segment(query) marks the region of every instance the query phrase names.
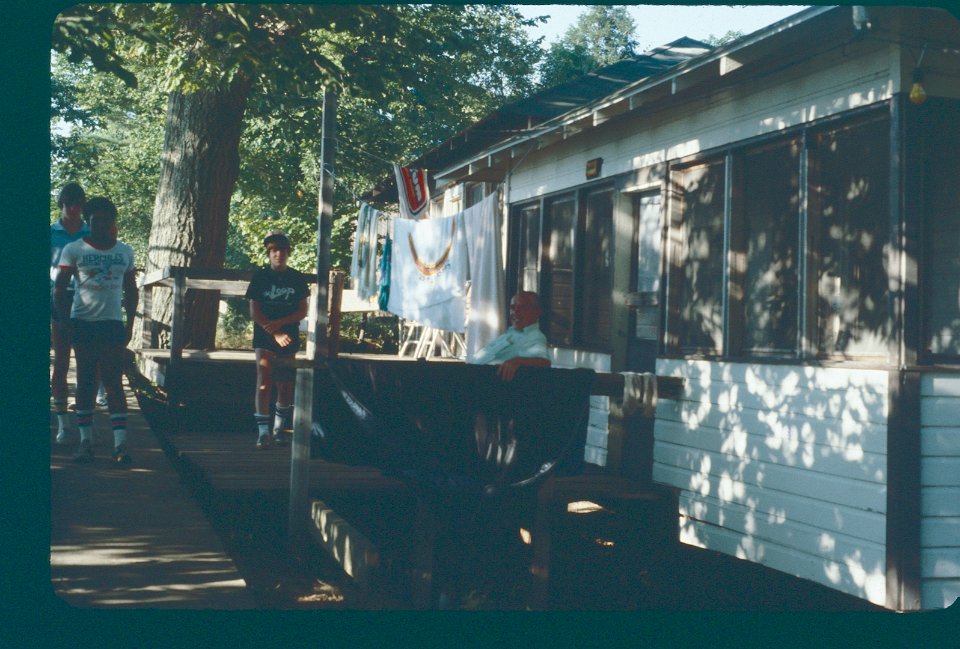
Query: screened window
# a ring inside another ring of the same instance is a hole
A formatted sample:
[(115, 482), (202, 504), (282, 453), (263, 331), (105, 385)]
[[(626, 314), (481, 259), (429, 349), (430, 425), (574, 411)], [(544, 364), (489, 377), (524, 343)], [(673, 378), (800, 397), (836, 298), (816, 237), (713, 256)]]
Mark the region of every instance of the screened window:
[(722, 347), (723, 327), (724, 229), (725, 199), (725, 166), (722, 159), (704, 164), (679, 170), (674, 175), (675, 206), (673, 228), (678, 237), (671, 265), (672, 311), (672, 329), (675, 344), (681, 351), (719, 353)]
[[(888, 355), (893, 320), (885, 261), (890, 241), (890, 123), (887, 112), (876, 111), (864, 117), (807, 130), (804, 134), (730, 149), (724, 155), (673, 168), (670, 216), (666, 348), (677, 353), (782, 358), (816, 354), (826, 358), (873, 358)], [(958, 256), (945, 252), (940, 255), (946, 273)], [(957, 205), (956, 191), (942, 199), (943, 205)]]
[(525, 206), (520, 209), (517, 216), (518, 224), (516, 231), (516, 236), (518, 249), (517, 260), (517, 267), (516, 290), (539, 292), (539, 264), (541, 235), (540, 230), (540, 207), (539, 203)]
[(874, 119), (863, 123), (817, 132), (812, 139), (810, 155), (810, 223), (815, 238), (816, 308), (817, 346), (819, 354), (825, 356), (863, 356), (886, 355), (890, 329), (887, 273), (884, 263), (885, 249), (889, 241), (889, 127), (886, 119)]
[(610, 343), (612, 320), (613, 241), (613, 188), (606, 188), (569, 192), (532, 203), (516, 206), (512, 211), (509, 262), (510, 291), (529, 290), (539, 293), (544, 313), (541, 324), (550, 344), (561, 346), (580, 346), (602, 350)]
[(661, 195), (659, 191), (637, 195), (633, 200), (633, 215), (636, 226), (635, 237), (635, 258), (633, 262), (635, 270), (630, 291), (640, 294), (643, 302), (632, 310), (634, 338), (655, 342), (659, 336), (661, 255), (662, 240), (661, 209)]
[(465, 185), (464, 196), (464, 208), (468, 208), (481, 202), (484, 197), (484, 183), (468, 183)]
[(544, 261), (546, 272), (545, 283), (541, 296), (544, 300), (547, 320), (547, 337), (552, 342), (569, 345), (573, 343), (574, 301), (574, 275), (576, 224), (576, 198), (573, 194), (548, 201), (545, 212), (546, 220), (546, 245), (547, 257)]
[(583, 343), (593, 346), (602, 346), (609, 343), (612, 319), (613, 254), (612, 241), (613, 190), (611, 189), (588, 193), (585, 200), (584, 243), (582, 247), (583, 267), (580, 303), (583, 307), (577, 311), (585, 314), (580, 323)]
[(957, 128), (957, 103), (950, 103), (939, 108), (935, 103), (923, 107), (928, 111), (927, 136), (929, 152), (925, 157), (924, 189), (927, 196), (925, 242), (922, 273), (926, 353), (939, 357), (950, 356), (954, 362), (960, 354), (960, 183), (957, 178), (960, 167), (960, 132)]
[(731, 291), (732, 324), (736, 330), (741, 353), (756, 355), (791, 355), (798, 347), (799, 276), (798, 268), (800, 177), (800, 144), (796, 139), (746, 152), (735, 160), (734, 216), (732, 223), (731, 259), (734, 284), (743, 288)]

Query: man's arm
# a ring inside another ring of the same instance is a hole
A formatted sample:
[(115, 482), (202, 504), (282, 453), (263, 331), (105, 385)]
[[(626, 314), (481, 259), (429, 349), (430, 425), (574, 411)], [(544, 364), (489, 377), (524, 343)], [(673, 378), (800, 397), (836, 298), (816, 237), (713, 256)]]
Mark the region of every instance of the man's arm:
[(123, 304), (126, 315), (126, 342), (129, 343), (132, 338), (134, 323), (138, 301), (138, 290), (136, 282), (136, 273), (133, 269), (124, 274), (123, 285)]
[(505, 361), (498, 367), (497, 374), (505, 381), (509, 381), (513, 379), (518, 369), (523, 366), (546, 367), (552, 366), (549, 359), (540, 357), (515, 357)]
[(68, 323), (70, 314), (71, 305), (67, 290), (75, 272), (74, 268), (70, 266), (60, 266), (55, 280), (54, 295), (54, 303), (57, 310), (59, 321), (62, 323)]

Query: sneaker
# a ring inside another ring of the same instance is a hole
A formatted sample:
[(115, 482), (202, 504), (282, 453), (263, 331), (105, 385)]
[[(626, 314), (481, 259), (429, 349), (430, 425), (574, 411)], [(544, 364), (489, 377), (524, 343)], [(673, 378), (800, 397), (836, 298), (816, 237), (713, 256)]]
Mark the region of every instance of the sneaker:
[(278, 429), (273, 431), (272, 438), (272, 443), (278, 446), (284, 446), (287, 444), (287, 440), (286, 433), (283, 431)]
[(271, 443), (271, 439), (269, 435), (265, 434), (259, 436), (257, 440), (256, 445), (257, 450), (263, 450), (269, 448)]
[(94, 461), (94, 456), (91, 442), (88, 440), (81, 440), (78, 451), (74, 457), (74, 461), (78, 463), (89, 463)]
[(101, 410), (108, 410), (108, 403), (107, 399), (105, 395), (98, 395), (95, 402), (97, 408)]
[(62, 429), (58, 431), (56, 438), (56, 443), (59, 445), (65, 445), (69, 443), (70, 434), (67, 429)]
[(112, 456), (114, 463), (121, 465), (128, 465), (132, 463), (132, 459), (128, 453), (127, 453), (124, 445), (120, 445), (114, 449)]

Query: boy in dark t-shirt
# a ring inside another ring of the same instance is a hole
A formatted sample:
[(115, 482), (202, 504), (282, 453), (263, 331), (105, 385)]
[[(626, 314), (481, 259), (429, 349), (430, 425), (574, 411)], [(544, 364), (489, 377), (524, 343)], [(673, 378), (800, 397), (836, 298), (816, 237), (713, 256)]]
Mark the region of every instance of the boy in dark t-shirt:
[(299, 323), (307, 315), (309, 291), (305, 274), (287, 266), (291, 245), (285, 233), (273, 232), (263, 240), (271, 264), (254, 273), (245, 295), (250, 302), (254, 328), (253, 343), (257, 364), (257, 382), (255, 398), (255, 417), (258, 428), (257, 449), (266, 449), (271, 445), (270, 422), (270, 403), (274, 382), (277, 388), (277, 396), (272, 441), (278, 445), (285, 443), (284, 428), (290, 420), (294, 387), (292, 368), (274, 368), (275, 357), (292, 358), (299, 349)]

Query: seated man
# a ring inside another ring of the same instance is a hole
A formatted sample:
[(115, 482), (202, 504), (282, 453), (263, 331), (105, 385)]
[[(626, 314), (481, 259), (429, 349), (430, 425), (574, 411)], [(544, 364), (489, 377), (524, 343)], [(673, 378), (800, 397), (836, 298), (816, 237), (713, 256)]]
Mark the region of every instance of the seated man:
[(486, 345), (477, 353), (472, 362), (476, 364), (494, 364), (499, 365), (497, 373), (505, 381), (512, 380), (519, 366), (532, 366), (547, 367), (551, 365), (548, 354), (546, 337), (540, 330), (538, 322), (542, 312), (537, 294), (529, 291), (520, 291), (510, 301), (510, 318), (512, 326), (504, 333)]

